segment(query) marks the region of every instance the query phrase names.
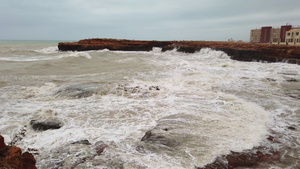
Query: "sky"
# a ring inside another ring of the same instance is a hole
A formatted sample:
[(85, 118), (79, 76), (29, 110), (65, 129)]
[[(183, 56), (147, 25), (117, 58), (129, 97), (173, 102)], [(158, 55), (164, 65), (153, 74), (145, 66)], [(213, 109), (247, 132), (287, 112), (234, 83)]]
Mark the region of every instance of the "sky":
[(226, 41), (231, 38), (237, 40), (249, 41), (250, 37), (250, 30), (267, 26), (279, 27), (283, 25), (290, 24), (296, 26), (300, 25), (300, 0), (196, 0), (0, 0), (0, 40), (77, 40), (91, 38), (109, 38), (124, 39), (147, 40), (195, 40), (218, 41)]

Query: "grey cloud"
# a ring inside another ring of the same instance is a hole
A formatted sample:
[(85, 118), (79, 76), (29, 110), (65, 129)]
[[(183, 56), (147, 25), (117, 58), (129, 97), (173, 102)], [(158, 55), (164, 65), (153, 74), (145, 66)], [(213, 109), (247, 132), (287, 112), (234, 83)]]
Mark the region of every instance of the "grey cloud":
[(12, 0), (0, 0), (0, 22), (1, 24), (0, 39), (63, 39), (78, 40), (84, 38), (102, 37), (107, 38), (114, 38), (172, 40), (226, 40), (230, 38), (241, 39), (245, 41), (249, 40), (249, 33), (250, 29), (267, 25), (276, 26), (280, 26), (288, 22), (296, 25), (300, 24), (299, 18), (300, 14), (298, 8), (300, 4), (299, 0), (291, 0), (287, 1), (275, 0), (247, 0), (243, 1), (239, 0), (169, 0), (164, 1), (158, 0), (92, 0), (66, 0), (62, 1), (56, 0), (49, 1), (31, 0), (22, 1)]

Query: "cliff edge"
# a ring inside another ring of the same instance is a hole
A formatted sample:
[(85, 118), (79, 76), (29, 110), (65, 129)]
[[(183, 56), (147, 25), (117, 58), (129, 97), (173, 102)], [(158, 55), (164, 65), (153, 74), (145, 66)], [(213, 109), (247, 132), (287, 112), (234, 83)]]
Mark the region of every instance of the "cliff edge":
[(108, 49), (114, 51), (114, 50), (125, 51), (151, 51), (153, 47), (160, 47), (164, 51), (171, 50), (175, 48), (180, 52), (193, 53), (199, 51), (203, 48), (213, 48), (211, 49), (222, 51), (229, 55), (232, 59), (242, 61), (256, 61), (279, 62), (285, 62), (297, 64), (300, 64), (300, 46), (277, 45), (269, 44), (257, 44), (237, 42), (225, 42), (203, 41), (145, 41), (129, 40), (107, 39), (85, 39), (77, 42), (61, 42), (57, 45), (60, 51), (78, 51), (97, 50)]

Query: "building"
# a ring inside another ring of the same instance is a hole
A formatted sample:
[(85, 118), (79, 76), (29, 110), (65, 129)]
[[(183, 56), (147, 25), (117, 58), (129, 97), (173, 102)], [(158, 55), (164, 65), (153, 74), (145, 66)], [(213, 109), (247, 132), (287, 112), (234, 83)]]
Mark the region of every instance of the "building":
[(260, 42), (261, 30), (259, 29), (253, 29), (252, 31), (251, 29), (250, 38), (250, 42), (255, 43), (259, 43)]
[(292, 29), (286, 32), (286, 37), (285, 35), (286, 39), (285, 40), (286, 44), (290, 44), (289, 43), (293, 44), (300, 43), (300, 34), (299, 36), (300, 32), (300, 29)]
[[(263, 27), (260, 29), (252, 29), (250, 32), (250, 42), (253, 43), (275, 43), (279, 44), (281, 43), (285, 43), (286, 41), (287, 32), (291, 30), (298, 29), (300, 29), (299, 27), (293, 27), (290, 25), (285, 25), (278, 28), (274, 28), (270, 26)], [(291, 32), (289, 39), (292, 39), (295, 38), (296, 34), (296, 32), (294, 33)], [(292, 38), (292, 34), (294, 35), (293, 38)], [(296, 43), (298, 43), (297, 40), (296, 38)]]
[(287, 25), (285, 26), (281, 26), (280, 36), (281, 40), (281, 42), (285, 42), (285, 40), (286, 32), (292, 29), (292, 26), (291, 25)]

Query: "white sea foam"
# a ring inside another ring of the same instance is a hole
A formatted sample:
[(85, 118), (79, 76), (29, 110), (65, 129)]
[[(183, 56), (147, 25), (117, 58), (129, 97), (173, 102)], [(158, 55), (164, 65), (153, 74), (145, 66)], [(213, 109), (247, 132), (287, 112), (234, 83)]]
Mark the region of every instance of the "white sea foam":
[(92, 58), (89, 54), (88, 52), (69, 52), (66, 54), (60, 55), (59, 58), (71, 58), (69, 57), (84, 58), (91, 59)]
[(41, 53), (45, 54), (58, 53), (59, 51), (57, 46), (52, 46), (54, 47), (49, 47), (41, 49), (35, 50), (33, 50), (34, 52)]
[(3, 60), (1, 61), (6, 61), (21, 62), (30, 62), (37, 61), (52, 60), (54, 59), (54, 57), (40, 56), (25, 56), (21, 55), (19, 56), (4, 57), (0, 57), (0, 61)]

